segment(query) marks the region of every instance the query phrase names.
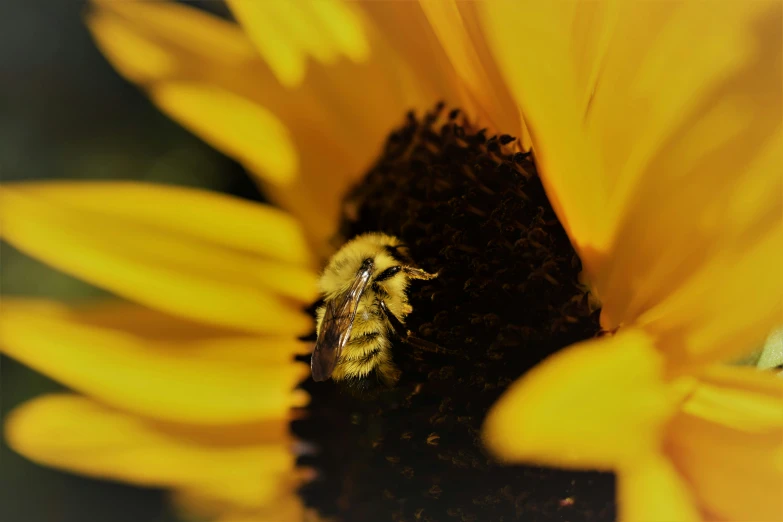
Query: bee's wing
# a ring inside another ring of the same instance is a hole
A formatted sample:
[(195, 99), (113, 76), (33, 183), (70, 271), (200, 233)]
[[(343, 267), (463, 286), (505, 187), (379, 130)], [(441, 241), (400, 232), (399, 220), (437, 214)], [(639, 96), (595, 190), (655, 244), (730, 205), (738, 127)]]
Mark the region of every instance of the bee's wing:
[(313, 379), (317, 381), (323, 381), (329, 378), (334, 370), (342, 349), (349, 340), (360, 299), (370, 279), (373, 265), (365, 263), (353, 282), (345, 293), (327, 302), (323, 319), (311, 360), (311, 368)]

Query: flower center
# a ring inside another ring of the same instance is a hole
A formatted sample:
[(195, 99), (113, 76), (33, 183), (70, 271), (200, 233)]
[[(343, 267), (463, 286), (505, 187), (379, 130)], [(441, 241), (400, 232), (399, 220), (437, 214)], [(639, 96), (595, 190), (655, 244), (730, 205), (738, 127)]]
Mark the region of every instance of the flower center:
[(313, 396), (307, 418), (293, 422), (294, 434), (316, 445), (318, 454), (300, 458), (300, 464), (318, 468), (320, 478), (301, 489), (302, 499), (323, 514), (347, 521), (419, 520), (506, 521), (532, 518), (536, 520), (605, 520), (614, 518), (614, 478), (608, 474), (568, 472), (495, 463), (481, 447), (480, 428), (489, 409), (511, 382), (549, 355), (573, 343), (595, 336), (601, 329), (578, 278), (581, 264), (549, 203), (529, 154), (518, 152), (513, 136), (488, 136), (484, 130), (476, 130), (455, 110), (445, 115), (441, 104), (418, 120), (411, 112), (405, 124), (390, 135), (380, 159), (345, 201), (341, 233), (343, 241), (370, 230), (397, 236), (409, 246), (411, 258), (424, 270), (441, 273), (436, 280), (413, 282), (408, 292), (413, 311), (405, 323), (414, 335), (457, 353), (434, 353), (395, 341), (392, 355), (402, 374), (393, 389), (371, 382), (359, 389), (308, 380), (301, 386)]

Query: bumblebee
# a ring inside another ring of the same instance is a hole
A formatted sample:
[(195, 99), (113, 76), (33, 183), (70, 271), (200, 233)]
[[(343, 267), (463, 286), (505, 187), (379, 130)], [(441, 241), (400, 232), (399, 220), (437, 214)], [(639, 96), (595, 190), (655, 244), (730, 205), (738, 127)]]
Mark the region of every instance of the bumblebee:
[(396, 335), (406, 342), (427, 349), (438, 348), (425, 341), (413, 337), (404, 325), (406, 317), (413, 311), (407, 296), (407, 288), (413, 279), (428, 280), (438, 277), (412, 265), (402, 241), (392, 236), (380, 233), (366, 233), (347, 242), (331, 259), (321, 275), (320, 286), (323, 296), (323, 305), (316, 310), (317, 324), (316, 328), (317, 338), (311, 361), (312, 376), (315, 381), (324, 381), (331, 377), (335, 381), (357, 381), (374, 373), (381, 382), (392, 386), (397, 380), (400, 373), (392, 359), (390, 336)]

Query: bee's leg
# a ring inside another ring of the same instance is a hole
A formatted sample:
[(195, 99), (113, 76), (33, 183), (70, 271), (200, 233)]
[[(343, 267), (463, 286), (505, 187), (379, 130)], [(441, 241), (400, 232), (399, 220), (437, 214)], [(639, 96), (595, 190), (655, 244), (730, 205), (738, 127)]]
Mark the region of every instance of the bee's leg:
[(442, 347), (434, 343), (415, 337), (410, 330), (406, 329), (402, 322), (389, 310), (384, 300), (380, 300), (379, 306), (382, 312), (386, 317), (402, 341), (406, 343), (428, 352), (441, 354), (454, 355), (460, 355), (459, 353)]
[(419, 268), (411, 266), (403, 266), (402, 271), (412, 279), (429, 280), (433, 279), (438, 277), (439, 273), (431, 274)]
[(412, 279), (429, 280), (438, 277), (439, 273), (431, 274), (421, 269), (407, 265), (394, 265), (384, 270), (375, 276), (372, 283), (377, 283), (385, 281), (393, 277), (399, 273), (402, 272), (410, 278)]
[(393, 277), (405, 269), (400, 265), (394, 265), (384, 270), (375, 276), (372, 283), (377, 283), (385, 281)]

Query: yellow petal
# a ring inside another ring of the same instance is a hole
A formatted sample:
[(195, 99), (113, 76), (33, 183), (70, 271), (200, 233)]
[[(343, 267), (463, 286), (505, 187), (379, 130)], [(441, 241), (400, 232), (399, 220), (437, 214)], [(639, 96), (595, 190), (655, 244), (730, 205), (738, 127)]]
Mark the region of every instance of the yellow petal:
[[(296, 175), (298, 168), (298, 155), (288, 129), (272, 112), (248, 99), (217, 87), (191, 82), (168, 82), (150, 89), (150, 96), (156, 104), (184, 126), (220, 150), (233, 157), (253, 172), (264, 172), (270, 182), (284, 184), (290, 183)], [(261, 149), (265, 154), (258, 154)]]
[[(783, 136), (777, 117), (774, 130), (761, 114), (783, 112), (783, 104), (761, 89), (774, 81), (755, 80), (762, 85), (753, 90), (753, 71), (740, 71), (741, 82), (732, 76), (734, 83), (749, 82), (745, 92), (730, 92), (712, 112), (731, 110), (732, 115), (704, 115), (714, 121), (695, 121), (686, 138), (704, 142), (692, 145), (683, 137), (677, 137), (694, 157), (674, 156), (678, 163), (669, 164), (660, 159), (654, 171), (680, 174), (679, 178), (665, 177), (654, 182), (645, 178), (640, 181), (637, 199), (618, 233), (606, 279), (597, 281), (605, 304), (603, 321), (608, 328), (613, 324), (633, 321), (647, 313), (662, 318), (656, 330), (677, 330), (679, 318), (693, 323), (710, 322), (716, 325), (725, 323), (724, 331), (710, 337), (699, 332), (690, 342), (689, 351), (726, 351), (721, 339), (736, 346), (736, 338), (744, 340), (744, 349), (752, 349), (783, 316), (779, 307), (783, 281), (772, 258), (783, 254), (783, 171)], [(739, 103), (757, 98), (763, 103), (755, 117)], [(721, 146), (712, 143), (719, 138), (703, 129), (726, 129), (730, 135)], [(721, 161), (720, 152), (724, 146), (733, 149), (732, 162)], [(672, 315), (689, 308), (688, 317)], [(748, 288), (754, 288), (753, 298), (746, 298)], [(733, 99), (738, 100), (739, 108), (730, 105)], [(678, 187), (672, 194), (667, 187)], [(659, 205), (665, 200), (665, 212)]]
[(696, 522), (701, 520), (695, 501), (686, 482), (668, 460), (662, 456), (654, 453), (617, 472), (619, 520), (631, 522)]
[(783, 381), (768, 373), (746, 368), (721, 368), (712, 371), (707, 375), (670, 426), (667, 447), (672, 459), (690, 483), (695, 495), (706, 510), (728, 520), (783, 520), (783, 504), (781, 493), (783, 486)]
[(748, 244), (736, 250), (728, 249), (715, 254), (700, 270), (669, 297), (640, 317), (636, 322), (660, 339), (659, 344), (680, 364), (690, 366), (730, 359), (750, 353), (760, 345), (769, 331), (783, 320), (783, 278), (780, 273), (779, 261), (783, 256), (783, 220), (773, 217), (772, 230), (759, 229), (748, 235)]
[(294, 355), (305, 351), (305, 345), (290, 337), (239, 336), (184, 340), (160, 340), (155, 337), (72, 319), (90, 312), (64, 314), (55, 308), (46, 312), (42, 307), (16, 306), (14, 301), (4, 300), (0, 326), (0, 345), (3, 353), (76, 390), (93, 396), (108, 404), (155, 418), (205, 424), (236, 423), (268, 418), (286, 418), (290, 407), (303, 405), (308, 400), (303, 391), (291, 391), (308, 373), (306, 365), (293, 362)]
[[(220, 511), (224, 511), (233, 507), (240, 507), (244, 509), (257, 509), (262, 508), (284, 495), (294, 493), (303, 480), (290, 469), (286, 472), (279, 472), (264, 480), (259, 477), (248, 476), (235, 481), (232, 486), (228, 487), (225, 482), (225, 477), (215, 477), (215, 479), (206, 479), (204, 483), (185, 489), (185, 494), (198, 497), (202, 503), (213, 503), (213, 507)], [(255, 462), (261, 469), (264, 465), (264, 461), (256, 458)]]
[[(783, 94), (780, 90), (781, 64), (781, 3), (780, 2), (723, 2), (706, 9), (703, 3), (642, 4), (621, 17), (616, 37), (635, 45), (609, 46), (601, 79), (612, 86), (627, 85), (618, 104), (617, 92), (598, 89), (590, 114), (606, 116), (594, 124), (606, 147), (612, 147), (610, 172), (619, 174), (613, 200), (617, 207), (612, 264), (616, 267), (603, 285), (605, 294), (630, 280), (639, 287), (625, 314), (630, 316), (648, 300), (658, 300), (718, 251), (743, 249), (753, 245), (758, 233), (781, 216), (781, 182)], [(634, 271), (628, 276), (619, 275), (620, 268)], [(698, 30), (699, 40), (694, 42), (693, 33)], [(731, 150), (727, 159), (722, 153)]]
[[(91, 12), (88, 23), (100, 47), (118, 70), (147, 89), (168, 113), (217, 148), (241, 161), (265, 186), (265, 192), (292, 211), (305, 226), (306, 234), (320, 255), (329, 255), (327, 243), (336, 230), (340, 199), (349, 186), (366, 170), (392, 126), (401, 122), (407, 109), (428, 107), (439, 97), (448, 97), (443, 89), (436, 89), (428, 76), (415, 74), (382, 35), (368, 27), (360, 27), (371, 47), (370, 59), (362, 62), (344, 59), (327, 66), (311, 61), (305, 81), (293, 90), (283, 86), (235, 24), (224, 22), (187, 6), (166, 2), (104, 2)], [(356, 17), (355, 6), (328, 2), (294, 7), (318, 18), (343, 51), (353, 48), (356, 37), (341, 20)], [(174, 31), (169, 31), (166, 21), (175, 16)], [(241, 4), (255, 10), (253, 1)], [(178, 98), (184, 88), (185, 98)]]
[(487, 122), (499, 133), (520, 133), (521, 144), (524, 149), (530, 148), (530, 142), (518, 111), (505, 83), (502, 78), (478, 24), (476, 2), (436, 1), (424, 1), (420, 4), (458, 74), (466, 84), (472, 96), (487, 116)]
[(302, 234), (290, 218), (273, 209), (220, 195), (188, 189), (130, 183), (42, 183), (6, 185), (2, 187), (2, 237), (24, 252), (64, 271), (128, 298), (165, 311), (212, 323), (271, 333), (303, 333), (310, 328), (310, 321), (296, 308), (316, 298), (316, 274), (300, 265), (309, 262)]
[[(300, 225), (286, 213), (272, 207), (217, 193), (170, 185), (115, 181), (109, 182), (53, 182), (4, 185), (10, 189), (45, 198), (50, 202), (69, 206), (79, 210), (101, 212), (119, 219), (133, 219), (144, 225), (165, 227), (184, 235), (199, 235), (205, 240), (219, 243), (228, 247), (247, 251), (292, 264), (307, 266), (312, 262)], [(187, 213), (177, 210), (187, 208)]]
[(151, 93), (161, 107), (185, 126), (225, 153), (233, 156), (250, 170), (276, 183), (289, 183), (297, 173), (297, 152), (287, 129), (277, 116), (244, 91), (251, 90), (244, 82), (254, 82), (256, 74), (248, 74), (246, 80), (239, 79), (234, 71), (246, 69), (251, 73), (262, 66), (249, 42), (236, 25), (223, 21), (200, 10), (169, 2), (155, 3), (99, 2), (99, 7), (90, 13), (88, 21), (98, 44), (123, 74), (135, 81), (146, 84), (153, 89)]
[(238, 0), (228, 0), (234, 15), (244, 27), (260, 53), (283, 85), (293, 87), (302, 82), (305, 76), (308, 59), (315, 59), (325, 64), (331, 64), (339, 58), (346, 58), (359, 62), (366, 60), (370, 51), (362, 20), (354, 6), (340, 0), (314, 0), (308, 3), (292, 2), (249, 2)]
[[(301, 471), (297, 468), (263, 482), (249, 481), (232, 490), (217, 481), (208, 481), (201, 485), (177, 489), (173, 492), (172, 501), (185, 520), (195, 519), (199, 520), (219, 518), (227, 513), (233, 515), (237, 513), (237, 508), (241, 508), (243, 516), (249, 516), (251, 520), (267, 520), (267, 516), (278, 513), (273, 510), (283, 507), (291, 497), (299, 501), (295, 490), (311, 477), (310, 473)], [(272, 520), (290, 520), (298, 522), (303, 519), (279, 517)]]
[[(92, 0), (93, 8), (88, 12), (87, 21), (103, 52), (113, 60), (117, 59), (122, 73), (129, 76), (136, 82), (160, 78), (161, 73), (183, 74), (184, 59), (188, 56), (202, 56), (205, 62), (218, 62), (241, 65), (256, 59), (257, 55), (252, 43), (238, 25), (209, 14), (203, 10), (172, 2), (141, 3), (121, 2), (110, 0)], [(154, 55), (165, 56), (165, 60), (176, 67), (163, 69), (151, 68), (145, 72), (150, 66), (146, 59)], [(164, 51), (168, 44), (170, 51), (177, 49), (178, 53)], [(141, 73), (137, 77), (133, 72)]]
[[(138, 82), (143, 82), (162, 77), (172, 75), (177, 72), (178, 64), (174, 56), (161, 50), (158, 46), (141, 37), (133, 31), (128, 29), (126, 22), (115, 16), (110, 16), (101, 12), (91, 14), (88, 18), (89, 25), (97, 42), (106, 56), (116, 62), (115, 65), (121, 74)], [(177, 5), (174, 9), (181, 9)]]
[(297, 495), (289, 495), (271, 503), (263, 509), (255, 512), (235, 512), (226, 514), (218, 518), (216, 522), (321, 522), (327, 520), (320, 517), (311, 509), (305, 509)]
[(171, 427), (113, 410), (85, 398), (71, 395), (48, 395), (24, 404), (9, 415), (5, 425), (6, 440), (13, 449), (35, 462), (95, 477), (121, 481), (144, 486), (186, 488), (195, 487), (210, 487), (210, 493), (237, 507), (257, 507), (276, 495), (274, 491), (278, 484), (284, 484), (294, 468), (295, 456), (289, 451), (290, 441), (263, 441), (263, 434), (259, 434), (259, 440), (228, 444), (184, 427)]
[[(623, 2), (485, 3), (488, 36), (526, 117), (547, 188), (577, 247), (604, 305), (602, 322), (609, 328), (631, 322), (682, 287), (701, 270), (717, 270), (733, 288), (748, 279), (745, 272), (734, 272), (731, 257), (756, 247), (764, 232), (781, 216), (781, 99), (781, 3), (759, 1), (710, 4), (695, 2)], [(723, 284), (713, 284), (710, 294), (701, 296), (706, 303), (723, 292)], [(707, 266), (715, 258), (721, 258), (722, 270)], [(536, 52), (530, 52), (524, 43), (535, 42)]]
[(601, 172), (600, 156), (582, 126), (585, 101), (594, 84), (593, 73), (602, 48), (603, 35), (610, 25), (609, 10), (600, 2), (532, 2), (483, 2), (478, 4), (484, 32), (502, 75), (519, 107), (530, 134), (539, 171), (551, 202), (590, 273), (595, 269), (595, 261), (588, 251), (601, 244), (604, 231), (609, 186), (606, 173)]
[(194, 341), (215, 338), (225, 338), (247, 336), (246, 332), (233, 329), (217, 327), (171, 315), (123, 301), (106, 300), (68, 305), (61, 302), (42, 299), (11, 297), (2, 296), (0, 306), (13, 312), (31, 316), (49, 317), (85, 327), (114, 330), (161, 341)]
[(682, 409), (684, 413), (738, 430), (750, 433), (765, 433), (783, 428), (783, 381), (771, 373), (747, 367), (721, 366), (712, 366), (699, 376), (699, 384), (692, 392)]
[[(781, 71), (781, 5), (777, 2), (722, 2), (707, 11), (702, 3), (640, 3), (620, 13), (616, 31), (604, 57), (601, 77), (590, 107), (591, 127), (606, 152), (603, 168), (613, 181), (611, 220), (616, 223), (604, 268), (593, 280), (604, 303), (603, 320), (607, 327), (630, 322), (666, 299), (689, 301), (682, 308), (695, 304), (690, 279), (709, 271), (713, 283), (708, 291), (700, 284), (697, 298), (703, 303), (734, 303), (717, 316), (704, 305), (691, 309), (716, 324), (728, 321), (743, 307), (748, 316), (765, 314), (771, 299), (780, 296), (780, 279), (766, 270), (768, 263), (743, 264), (742, 255), (762, 247), (771, 228), (781, 226), (783, 175), (780, 169), (783, 158)], [(747, 300), (734, 291), (752, 282), (762, 295)], [(750, 333), (727, 328), (724, 337), (739, 337), (752, 344)], [(705, 338), (692, 341), (719, 350), (720, 346)], [(766, 331), (772, 324), (747, 320), (743, 324), (757, 324)], [(694, 45), (693, 32), (698, 31), (698, 43)], [(725, 150), (732, 150), (728, 158), (722, 157)]]
[(485, 442), (492, 452), (507, 460), (573, 468), (612, 469), (646, 455), (657, 447), (664, 422), (674, 407), (661, 374), (663, 361), (648, 338), (639, 332), (630, 330), (620, 334), (578, 344), (550, 357), (511, 386), (490, 411), (484, 427)]

